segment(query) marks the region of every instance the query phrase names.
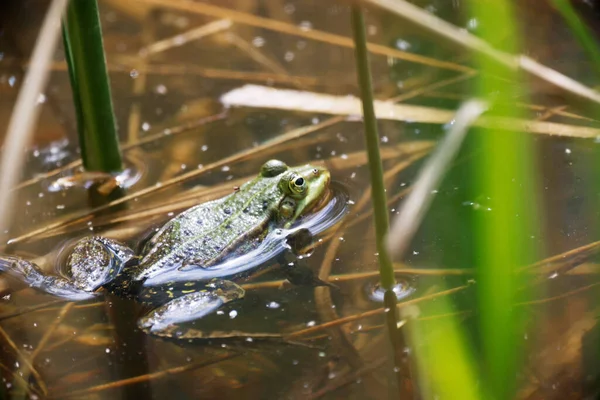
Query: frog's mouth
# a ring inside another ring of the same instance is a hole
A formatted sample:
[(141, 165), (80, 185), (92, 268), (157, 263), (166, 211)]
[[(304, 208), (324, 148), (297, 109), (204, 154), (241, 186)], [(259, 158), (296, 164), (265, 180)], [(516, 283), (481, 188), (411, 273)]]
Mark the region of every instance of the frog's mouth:
[(307, 213), (315, 213), (321, 210), (324, 206), (328, 204), (334, 194), (329, 185), (324, 191), (324, 193), (311, 204), (308, 205), (304, 212)]
[[(347, 188), (338, 182), (334, 182), (331, 186), (327, 186), (315, 199), (308, 212), (303, 212), (298, 224), (294, 224), (295, 228), (304, 227), (309, 229), (312, 234), (317, 234), (329, 228), (341, 220), (348, 211), (349, 199)], [(291, 228), (291, 224), (284, 228)]]

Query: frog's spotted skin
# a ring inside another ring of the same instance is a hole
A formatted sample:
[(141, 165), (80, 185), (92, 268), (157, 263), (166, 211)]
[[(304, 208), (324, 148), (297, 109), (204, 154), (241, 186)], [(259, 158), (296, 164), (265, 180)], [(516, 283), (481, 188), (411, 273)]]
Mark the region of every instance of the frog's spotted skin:
[[(184, 212), (165, 224), (146, 245), (140, 262), (133, 273), (134, 280), (140, 280), (160, 274), (165, 269), (169, 270), (190, 264), (206, 268), (211, 266), (229, 254), (240, 243), (264, 234), (271, 222), (283, 222), (279, 211), (281, 203), (289, 198), (287, 186), (282, 188), (281, 181), (288, 185), (290, 179), (304, 179), (307, 193), (315, 191), (316, 198), (323, 196), (329, 182), (329, 174), (326, 170), (308, 166), (292, 169), (288, 179), (281, 176), (288, 172), (273, 176), (260, 176), (243, 185), (235, 192), (224, 198), (196, 206)], [(312, 204), (302, 205), (303, 209), (298, 214), (307, 211)], [(292, 221), (296, 216), (290, 215), (284, 222)]]
[(91, 298), (99, 288), (146, 302), (160, 305), (139, 321), (139, 326), (146, 331), (163, 336), (179, 323), (199, 318), (214, 311), (223, 304), (244, 297), (244, 291), (235, 283), (220, 278), (231, 275), (228, 267), (211, 271), (211, 275), (174, 285), (164, 281), (164, 288), (157, 286), (144, 288), (142, 284), (152, 281), (161, 282), (161, 276), (169, 277), (185, 269), (206, 269), (218, 264), (232, 254), (245, 249), (256, 248), (262, 240), (277, 228), (287, 228), (297, 219), (309, 212), (324, 199), (328, 199), (329, 173), (326, 169), (309, 165), (293, 168), (278, 160), (271, 160), (264, 164), (259, 175), (226, 197), (198, 205), (180, 214), (165, 224), (147, 243), (139, 256), (135, 256), (132, 250), (117, 241), (100, 237), (87, 237), (76, 243), (68, 258), (66, 271), (69, 276), (45, 276), (34, 263), (12, 257), (0, 258), (0, 271), (6, 271), (19, 277), (31, 286), (52, 294), (74, 300)]

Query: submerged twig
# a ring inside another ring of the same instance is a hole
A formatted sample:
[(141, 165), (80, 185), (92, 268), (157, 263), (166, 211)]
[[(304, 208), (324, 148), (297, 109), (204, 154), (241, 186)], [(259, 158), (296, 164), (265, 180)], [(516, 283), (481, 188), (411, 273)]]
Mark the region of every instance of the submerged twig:
[(336, 390), (356, 382), (358, 378), (374, 371), (383, 365), (387, 362), (387, 358), (382, 358), (378, 360), (349, 373), (335, 380), (323, 388), (311, 394), (309, 398), (312, 399), (317, 399), (322, 397)]
[(405, 93), (396, 96), (389, 99), (389, 101), (398, 102), (402, 102), (414, 97), (422, 95), (437, 89), (470, 79), (475, 76), (476, 76), (476, 72), (467, 72), (457, 76), (443, 80), (421, 87), (417, 88)]
[[(425, 97), (440, 99), (463, 100), (467, 100), (470, 96), (456, 93), (443, 92), (439, 91), (432, 91), (421, 94)], [(555, 114), (562, 117), (579, 120), (598, 123), (600, 121), (596, 119), (566, 111), (555, 110)], [(534, 111), (545, 112), (548, 108), (547, 106), (536, 104), (531, 104), (519, 102), (515, 102), (513, 105), (517, 107)], [(501, 105), (507, 105), (500, 99), (494, 104)]]
[(232, 25), (231, 21), (228, 19), (220, 19), (176, 35), (175, 36), (160, 40), (146, 46), (140, 49), (139, 53), (142, 57), (146, 57), (150, 55), (165, 51), (172, 48), (181, 46), (191, 41), (196, 40), (221, 31), (229, 29)]
[(165, 370), (143, 375), (116, 381), (91, 387), (67, 393), (63, 393), (57, 396), (61, 398), (65, 397), (69, 398), (96, 393), (111, 389), (115, 389), (134, 384), (156, 380), (175, 375), (185, 372), (215, 364), (239, 356), (239, 353), (231, 353), (229, 354), (225, 354), (209, 360), (184, 366), (175, 367)]
[(565, 298), (588, 290), (600, 285), (600, 281), (595, 283), (591, 284), (581, 287), (575, 289), (561, 294), (556, 296), (536, 300), (522, 301), (524, 302), (515, 303), (515, 306), (524, 306), (540, 304), (544, 304), (553, 301)]
[[(233, 80), (237, 80), (245, 82), (258, 82), (262, 83), (270, 81), (283, 84), (293, 84), (300, 83), (307, 86), (328, 86), (333, 84), (323, 78), (308, 76), (295, 76), (287, 74), (280, 74), (267, 72), (243, 71), (223, 69), (209, 68), (193, 65), (165, 64), (141, 64), (131, 57), (120, 56), (114, 58), (122, 60), (118, 64), (113, 62), (107, 65), (109, 72), (120, 72), (129, 74), (132, 68), (136, 67), (140, 73), (161, 75), (195, 75), (213, 79)], [(66, 71), (66, 64), (63, 62), (56, 62), (52, 64), (52, 69), (58, 71)]]
[(45, 309), (44, 308), (50, 307), (57, 304), (67, 301), (63, 299), (58, 299), (44, 303), (38, 304), (32, 306), (20, 308), (17, 311), (0, 314), (0, 322), (5, 320), (26, 314), (32, 312)]
[[(383, 314), (386, 310), (385, 306), (376, 309), (344, 317), (328, 322), (284, 335), (284, 338), (288, 340), (294, 338), (317, 332), (330, 327), (351, 322), (376, 315)], [(450, 295), (466, 289), (470, 287), (470, 285), (462, 285), (454, 288), (413, 299), (397, 303), (396, 307), (399, 308), (444, 296)]]

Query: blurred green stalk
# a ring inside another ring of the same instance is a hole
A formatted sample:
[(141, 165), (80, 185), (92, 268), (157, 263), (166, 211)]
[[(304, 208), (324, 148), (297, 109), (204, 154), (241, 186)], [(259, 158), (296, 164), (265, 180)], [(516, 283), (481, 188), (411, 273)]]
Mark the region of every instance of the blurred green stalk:
[[(485, 209), (476, 213), (474, 224), (475, 252), (477, 263), (477, 295), (479, 308), (480, 338), (482, 347), (484, 398), (501, 400), (513, 398), (515, 393), (523, 333), (522, 317), (515, 308), (517, 289), (527, 285), (515, 273), (516, 269), (537, 259), (536, 241), (530, 240), (537, 222), (539, 203), (536, 198), (534, 166), (535, 158), (531, 135), (523, 132), (509, 132), (496, 129), (481, 130), (476, 137), (480, 151), (477, 155), (472, 170), (474, 181), (473, 196), (485, 198)], [(489, 113), (506, 117), (522, 117), (514, 102), (518, 95), (523, 102), (519, 74), (506, 75), (507, 71), (489, 58), (479, 55), (475, 59), (480, 73), (478, 77), (478, 97), (489, 99), (495, 106)], [(502, 46), (501, 50), (517, 55), (520, 44), (511, 2), (506, 0), (491, 2), (471, 0), (470, 5), (473, 17), (477, 18), (479, 29), (478, 34), (485, 41)], [(510, 79), (510, 84), (493, 77), (501, 76)]]
[(381, 285), (386, 291), (391, 290), (395, 283), (395, 279), (392, 262), (385, 245), (385, 240), (389, 227), (388, 210), (383, 179), (383, 172), (379, 149), (379, 139), (377, 121), (374, 110), (370, 68), (366, 40), (366, 34), (364, 20), (360, 7), (355, 4), (352, 8), (352, 26), (354, 38), (356, 63), (362, 102), (365, 131), (365, 136), (372, 189), (372, 200), (374, 213), (376, 236), (376, 245), (378, 254)]
[(107, 72), (97, 0), (71, 0), (63, 23), (63, 39), (71, 84), (76, 114), (82, 159), (84, 168), (89, 171), (117, 172), (122, 170), (122, 163), (111, 96), (109, 76)]

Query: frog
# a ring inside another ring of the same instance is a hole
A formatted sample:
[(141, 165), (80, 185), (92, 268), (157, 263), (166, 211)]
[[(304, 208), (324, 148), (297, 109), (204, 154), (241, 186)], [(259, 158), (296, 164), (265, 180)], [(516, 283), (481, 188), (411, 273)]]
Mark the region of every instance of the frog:
[(224, 197), (199, 204), (176, 215), (151, 235), (138, 253), (120, 241), (101, 236), (88, 236), (77, 240), (70, 249), (58, 274), (47, 274), (34, 262), (15, 256), (0, 257), (0, 271), (6, 272), (39, 291), (72, 301), (88, 300), (105, 292), (133, 299), (148, 306), (148, 311), (138, 319), (138, 327), (147, 333), (159, 336), (173, 336), (175, 331), (181, 333), (180, 326), (191, 321), (196, 321), (214, 312), (225, 304), (242, 299), (246, 293), (239, 283), (261, 264), (257, 260), (281, 250), (285, 236), (281, 232), (292, 228), (295, 222), (320, 210), (331, 199), (330, 174), (327, 168), (309, 164), (290, 168), (285, 162), (273, 159), (263, 164), (258, 175)]

